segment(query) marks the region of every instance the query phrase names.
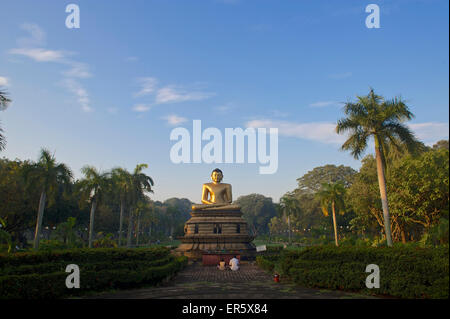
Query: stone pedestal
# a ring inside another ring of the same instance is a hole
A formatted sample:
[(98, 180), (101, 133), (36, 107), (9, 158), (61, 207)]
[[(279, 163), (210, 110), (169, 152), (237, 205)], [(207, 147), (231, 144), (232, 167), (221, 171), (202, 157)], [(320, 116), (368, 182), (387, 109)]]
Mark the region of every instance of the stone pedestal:
[(255, 245), (251, 242), (254, 238), (248, 234), (248, 226), (246, 222), (242, 217), (242, 213), (239, 208), (231, 209), (222, 209), (218, 207), (199, 210), (192, 210), (191, 217), (185, 224), (185, 236), (177, 238), (182, 241), (180, 245), (176, 250), (179, 254), (184, 255), (191, 259), (201, 260), (204, 253), (231, 254), (240, 255), (242, 260), (250, 260), (254, 259), (256, 252)]

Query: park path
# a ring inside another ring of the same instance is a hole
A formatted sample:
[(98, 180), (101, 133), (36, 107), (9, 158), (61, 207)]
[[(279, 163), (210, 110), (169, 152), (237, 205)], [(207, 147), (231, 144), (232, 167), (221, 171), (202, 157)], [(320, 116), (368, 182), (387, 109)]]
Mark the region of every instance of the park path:
[(221, 271), (213, 266), (203, 266), (198, 263), (192, 263), (177, 274), (175, 278), (159, 286), (155, 287), (101, 293), (86, 297), (96, 299), (345, 299), (370, 298), (370, 296), (318, 289), (304, 288), (285, 282), (275, 283), (272, 277), (252, 263), (246, 264), (241, 264), (240, 270), (235, 272), (229, 270), (225, 271)]

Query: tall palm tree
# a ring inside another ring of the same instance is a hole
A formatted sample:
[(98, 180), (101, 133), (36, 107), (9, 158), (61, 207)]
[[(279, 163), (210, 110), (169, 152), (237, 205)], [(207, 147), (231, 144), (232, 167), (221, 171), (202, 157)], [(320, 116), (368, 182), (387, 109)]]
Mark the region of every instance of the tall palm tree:
[(137, 203), (136, 208), (137, 221), (136, 230), (136, 244), (138, 247), (139, 243), (140, 236), (141, 222), (141, 217), (146, 217), (147, 214), (151, 212), (151, 204), (149, 200), (145, 198), (144, 198)]
[(123, 226), (123, 218), (124, 214), (125, 206), (130, 196), (130, 191), (132, 187), (132, 180), (131, 175), (126, 169), (120, 168), (114, 168), (111, 173), (112, 177), (113, 188), (119, 193), (120, 205), (119, 231), (119, 248), (122, 242)]
[(72, 179), (72, 172), (64, 163), (57, 163), (55, 157), (51, 154), (49, 150), (42, 148), (38, 162), (31, 165), (25, 172), (25, 178), (27, 181), (29, 187), (40, 189), (40, 197), (38, 213), (35, 231), (34, 246), (35, 251), (39, 248), (39, 244), (42, 224), (43, 216), (47, 198), (51, 199), (55, 196), (59, 186), (65, 186), (69, 185)]
[(149, 176), (142, 172), (144, 169), (148, 168), (148, 164), (138, 164), (135, 168), (133, 173), (131, 177), (131, 181), (130, 198), (131, 206), (129, 209), (130, 213), (129, 217), (127, 239), (127, 248), (131, 247), (132, 230), (133, 220), (133, 207), (135, 207), (139, 201), (145, 198), (145, 193), (153, 193), (152, 187), (154, 184), (153, 179)]
[(94, 219), (95, 211), (97, 206), (101, 201), (104, 193), (108, 187), (108, 183), (109, 173), (103, 173), (98, 171), (95, 167), (89, 166), (84, 166), (81, 171), (86, 177), (80, 181), (78, 185), (83, 198), (87, 200), (91, 205), (90, 217), (89, 236), (88, 247), (92, 248), (93, 241), (94, 237)]
[(342, 146), (342, 150), (350, 150), (352, 155), (357, 159), (361, 157), (367, 146), (369, 138), (373, 137), (375, 144), (375, 151), (379, 186), (384, 219), (385, 233), (388, 246), (392, 246), (392, 240), (388, 202), (387, 196), (385, 172), (386, 166), (386, 155), (391, 147), (400, 150), (403, 145), (412, 154), (419, 143), (408, 127), (403, 124), (406, 120), (411, 120), (414, 116), (409, 110), (409, 108), (400, 97), (396, 97), (391, 100), (385, 100), (382, 96), (376, 95), (372, 88), (367, 96), (357, 96), (357, 102), (349, 102), (345, 104), (344, 110), (346, 117), (339, 120), (336, 127), (337, 134), (350, 133), (348, 138)]
[(298, 211), (299, 208), (297, 200), (292, 193), (289, 193), (280, 198), (280, 208), (287, 218), (288, 228), (288, 235), (289, 245), (291, 242), (291, 233), (290, 216)]
[(326, 183), (322, 184), (322, 187), (315, 195), (320, 201), (322, 211), (325, 216), (329, 215), (328, 209), (331, 205), (332, 212), (334, 231), (335, 238), (335, 242), (336, 246), (339, 246), (338, 241), (337, 227), (336, 216), (336, 209), (338, 209), (340, 214), (344, 214), (344, 204), (343, 200), (345, 193), (345, 188), (343, 184), (338, 182), (332, 184)]
[[(0, 88), (0, 111), (2, 111), (6, 109), (9, 105), (11, 101), (8, 97), (6, 91), (5, 91)], [(0, 151), (4, 149), (5, 148), (6, 142), (5, 138), (2, 134), (3, 131), (1, 127), (0, 128)]]

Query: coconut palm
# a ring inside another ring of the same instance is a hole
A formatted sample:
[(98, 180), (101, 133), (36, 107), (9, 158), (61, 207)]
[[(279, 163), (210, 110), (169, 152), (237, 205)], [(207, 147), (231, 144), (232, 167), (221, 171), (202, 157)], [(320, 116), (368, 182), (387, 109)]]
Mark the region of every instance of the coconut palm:
[[(8, 97), (6, 91), (5, 91), (0, 88), (0, 111), (2, 111), (6, 109), (9, 105), (11, 101)], [(0, 128), (0, 151), (4, 149), (5, 147), (6, 142), (5, 138), (2, 134), (3, 131), (1, 127)]]
[(129, 209), (130, 212), (128, 224), (127, 243), (127, 247), (131, 247), (132, 230), (133, 220), (133, 207), (135, 207), (139, 201), (145, 198), (145, 193), (153, 193), (152, 187), (154, 184), (153, 179), (149, 176), (142, 172), (145, 168), (149, 168), (147, 164), (138, 164), (135, 168), (133, 173), (131, 176), (131, 180), (130, 199), (131, 205)]
[(280, 208), (281, 210), (287, 218), (288, 228), (288, 233), (289, 245), (291, 242), (291, 233), (290, 216), (298, 211), (299, 208), (297, 200), (292, 193), (289, 193), (280, 198)]
[(33, 189), (37, 188), (40, 189), (40, 197), (38, 213), (35, 231), (34, 246), (35, 251), (39, 248), (39, 244), (42, 224), (43, 216), (47, 198), (52, 201), (57, 192), (60, 185), (64, 187), (70, 185), (72, 174), (71, 170), (63, 163), (57, 163), (55, 157), (51, 154), (49, 150), (42, 148), (38, 162), (31, 165), (25, 172), (25, 178), (28, 184), (28, 187)]
[(412, 154), (419, 143), (408, 127), (403, 124), (406, 120), (411, 120), (414, 116), (409, 110), (409, 108), (400, 97), (396, 97), (391, 100), (385, 100), (382, 96), (376, 95), (372, 88), (370, 92), (367, 96), (357, 96), (357, 101), (346, 103), (344, 109), (346, 116), (338, 121), (336, 128), (337, 134), (350, 133), (348, 138), (342, 146), (342, 150), (349, 150), (356, 159), (360, 158), (367, 147), (369, 138), (373, 137), (375, 144), (375, 151), (377, 166), (377, 171), (383, 212), (386, 238), (388, 246), (392, 246), (392, 239), (387, 195), (385, 174), (386, 164), (386, 156), (389, 152), (389, 148), (401, 149), (403, 145)]
[(147, 214), (151, 212), (151, 206), (150, 201), (144, 198), (137, 203), (136, 208), (137, 221), (136, 230), (136, 244), (138, 247), (139, 243), (140, 235), (141, 223), (141, 219), (142, 217), (146, 217)]
[(338, 209), (340, 214), (344, 214), (344, 204), (343, 200), (345, 193), (345, 188), (343, 184), (338, 182), (339, 183), (326, 183), (322, 184), (322, 187), (315, 195), (320, 201), (322, 211), (325, 216), (330, 215), (328, 210), (330, 206), (332, 210), (333, 224), (334, 228), (335, 242), (336, 246), (339, 246), (338, 241), (337, 227), (336, 216), (336, 209)]
[(118, 196), (120, 200), (120, 207), (119, 230), (119, 248), (122, 242), (123, 226), (123, 217), (126, 204), (129, 200), (130, 195), (130, 191), (132, 187), (132, 180), (131, 175), (126, 169), (120, 168), (113, 169), (111, 174), (112, 176), (112, 180), (113, 188), (118, 192)]
[(89, 166), (84, 166), (81, 171), (86, 177), (80, 181), (78, 185), (80, 191), (82, 195), (82, 198), (91, 204), (90, 218), (88, 247), (92, 248), (94, 233), (94, 219), (95, 211), (97, 206), (101, 201), (104, 193), (108, 187), (109, 177), (109, 173), (103, 173), (98, 171), (95, 167)]

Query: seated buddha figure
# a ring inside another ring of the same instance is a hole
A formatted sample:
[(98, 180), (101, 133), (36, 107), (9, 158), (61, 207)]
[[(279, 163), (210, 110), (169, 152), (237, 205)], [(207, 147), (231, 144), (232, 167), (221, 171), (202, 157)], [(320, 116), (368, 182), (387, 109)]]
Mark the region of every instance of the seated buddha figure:
[(232, 205), (232, 190), (230, 184), (220, 183), (223, 178), (223, 174), (221, 170), (216, 168), (211, 174), (212, 183), (207, 183), (203, 184), (202, 193), (202, 204), (198, 205), (193, 205), (192, 208), (194, 210), (198, 210), (214, 208), (221, 209), (230, 209), (235, 210), (241, 207), (237, 205)]

